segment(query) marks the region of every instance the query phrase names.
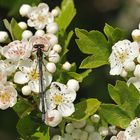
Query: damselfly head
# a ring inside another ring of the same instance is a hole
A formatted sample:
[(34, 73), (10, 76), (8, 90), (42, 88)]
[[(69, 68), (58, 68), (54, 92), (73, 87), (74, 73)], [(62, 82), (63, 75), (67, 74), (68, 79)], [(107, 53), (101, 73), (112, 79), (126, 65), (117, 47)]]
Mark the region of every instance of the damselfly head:
[(41, 48), (39, 49), (43, 49), (45, 47), (44, 44), (35, 44), (33, 47), (36, 49)]
[(44, 50), (42, 51), (48, 52), (52, 49), (51, 48), (48, 38), (44, 36), (33, 36), (30, 40), (30, 42), (29, 40), (31, 47), (32, 45), (32, 48), (36, 49), (40, 48)]

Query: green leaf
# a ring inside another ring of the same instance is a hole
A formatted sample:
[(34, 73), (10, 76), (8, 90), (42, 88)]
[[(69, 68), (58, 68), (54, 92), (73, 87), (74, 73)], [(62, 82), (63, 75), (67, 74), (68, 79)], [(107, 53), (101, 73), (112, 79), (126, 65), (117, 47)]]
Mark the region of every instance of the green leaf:
[(130, 85), (128, 88), (128, 85), (123, 81), (117, 81), (116, 85), (115, 86), (109, 85), (108, 87), (109, 93), (111, 97), (123, 110), (127, 110), (127, 111), (132, 118), (136, 117), (135, 116), (135, 111), (137, 107), (139, 104), (140, 97), (139, 95), (139, 91), (133, 86), (135, 85)]
[(11, 34), (12, 40), (17, 40), (15, 39), (20, 40), (22, 39), (22, 34), (23, 30), (20, 28), (18, 24), (14, 18), (13, 17), (10, 23), (9, 22), (7, 19), (4, 19), (3, 21), (6, 28), (9, 32)]
[(68, 117), (68, 119), (78, 121), (88, 118), (88, 117), (96, 112), (100, 106), (101, 102), (96, 99), (92, 98), (85, 100), (80, 102), (75, 105), (75, 111), (71, 117)]
[(75, 32), (71, 31), (67, 34), (69, 35), (64, 35), (62, 38), (60, 35), (60, 42), (62, 43), (60, 43), (62, 46), (63, 52), (62, 50), (61, 57), (61, 61), (63, 59), (68, 51), (68, 47), (71, 39), (74, 33)]
[(131, 118), (129, 116), (126, 111), (124, 111), (117, 106), (118, 105), (110, 104), (102, 104), (100, 109), (99, 110), (100, 113), (105, 119), (109, 124), (121, 127), (122, 128), (126, 128), (129, 124), (131, 122)]
[(11, 23), (11, 27), (12, 33), (14, 37), (14, 39), (21, 40), (22, 38), (22, 34), (23, 30), (20, 28), (18, 24), (14, 18), (12, 18)]
[(20, 119), (17, 124), (17, 130), (20, 135), (26, 140), (28, 140), (30, 137), (32, 135), (36, 132), (38, 127), (39, 127), (39, 123), (36, 122), (32, 120), (30, 115), (29, 115), (27, 116), (26, 116)]
[(42, 125), (39, 129), (38, 127), (38, 131), (33, 134), (31, 138), (31, 140), (50, 140), (49, 129), (49, 127), (48, 126), (44, 124), (45, 125)]
[(126, 33), (118, 28), (114, 28), (111, 26), (107, 24), (106, 24), (104, 28), (104, 32), (108, 38), (108, 40), (111, 48), (113, 44), (114, 45), (117, 41), (125, 39), (126, 35)]
[(63, 0), (61, 6), (61, 13), (57, 20), (57, 21), (59, 28), (60, 31), (65, 32), (65, 31), (69, 25), (76, 14), (76, 10), (74, 6), (74, 1), (72, 0)]
[(106, 39), (104, 35), (101, 32), (93, 30), (89, 32), (85, 30), (81, 29), (77, 29), (75, 30), (76, 36), (80, 39), (76, 39), (76, 42), (79, 48), (83, 53), (88, 54), (92, 54), (96, 53), (96, 50), (98, 53), (102, 53), (107, 52), (107, 48), (108, 44)]
[(106, 54), (100, 54), (96, 53), (98, 54), (89, 56), (83, 60), (80, 66), (80, 68), (96, 68), (106, 64), (108, 64), (108, 59), (106, 58)]
[(34, 108), (33, 107), (29, 102), (29, 101), (22, 99), (18, 100), (18, 101), (14, 107), (13, 106), (13, 110), (17, 113), (20, 118), (21, 118), (29, 114)]
[(84, 78), (85, 78), (90, 74), (88, 73), (92, 73), (90, 72), (93, 70), (89, 69), (85, 71), (79, 74), (80, 73), (72, 72), (67, 72), (68, 75), (73, 78), (80, 82), (82, 82)]
[(80, 39), (76, 39), (76, 42), (79, 48), (83, 53), (88, 54), (93, 54), (84, 59), (80, 66), (80, 68), (95, 68), (103, 65), (108, 64), (109, 51), (108, 47), (108, 43), (105, 37), (101, 32), (93, 30), (93, 31), (88, 32), (85, 30), (81, 29), (77, 29), (75, 30), (77, 37)]

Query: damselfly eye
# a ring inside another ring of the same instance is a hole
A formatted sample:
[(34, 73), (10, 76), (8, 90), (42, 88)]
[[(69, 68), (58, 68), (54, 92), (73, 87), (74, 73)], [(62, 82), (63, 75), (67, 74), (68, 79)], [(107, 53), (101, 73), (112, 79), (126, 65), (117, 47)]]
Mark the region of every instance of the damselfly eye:
[(44, 44), (35, 44), (33, 47), (37, 49), (37, 48), (41, 48), (41, 49), (45, 47)]

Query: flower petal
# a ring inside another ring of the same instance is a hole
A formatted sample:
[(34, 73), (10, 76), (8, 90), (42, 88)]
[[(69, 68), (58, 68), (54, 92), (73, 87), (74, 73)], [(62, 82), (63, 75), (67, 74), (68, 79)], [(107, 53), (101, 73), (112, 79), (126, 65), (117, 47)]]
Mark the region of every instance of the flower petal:
[(67, 117), (71, 115), (73, 115), (71, 114), (75, 112), (75, 108), (73, 104), (74, 103), (64, 103), (58, 106), (58, 111), (61, 112), (62, 116)]
[(28, 82), (29, 80), (29, 79), (28, 75), (19, 71), (15, 73), (14, 78), (14, 82), (20, 84), (24, 84)]
[(71, 89), (67, 89), (65, 93), (64, 94), (64, 99), (66, 103), (68, 103), (73, 102), (76, 98), (76, 92), (75, 91)]
[(38, 80), (32, 81), (34, 80), (30, 81), (29, 81), (28, 85), (29, 85), (32, 91), (36, 93), (39, 93), (39, 81)]
[(58, 125), (62, 120), (62, 116), (60, 112), (56, 110), (50, 110), (46, 112), (46, 114), (45, 123), (50, 126), (54, 127)]

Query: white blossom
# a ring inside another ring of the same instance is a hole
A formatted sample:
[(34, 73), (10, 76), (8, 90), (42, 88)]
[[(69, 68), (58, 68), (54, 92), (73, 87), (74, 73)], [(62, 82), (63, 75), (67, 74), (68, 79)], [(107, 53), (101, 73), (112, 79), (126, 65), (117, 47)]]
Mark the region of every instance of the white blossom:
[(91, 116), (91, 118), (92, 122), (97, 123), (100, 121), (100, 116), (97, 114), (95, 114)]
[(26, 40), (30, 39), (33, 35), (33, 34), (30, 30), (26, 30), (24, 31), (23, 31), (22, 35), (22, 39)]
[(16, 61), (20, 59), (26, 59), (30, 57), (32, 49), (33, 48), (29, 47), (28, 41), (22, 40), (23, 41), (16, 40), (12, 42), (2, 48), (2, 52), (1, 52), (3, 56), (5, 56), (7, 59), (16, 60)]
[(140, 78), (140, 64), (139, 64), (137, 65), (136, 66), (136, 67), (134, 71), (134, 76)]
[(140, 78), (136, 77), (131, 77), (127, 82), (128, 85), (132, 84), (136, 87), (139, 92), (140, 90)]
[(135, 58), (139, 55), (139, 44), (136, 42), (131, 43), (129, 40), (124, 40), (122, 41), (118, 41), (112, 48), (112, 52), (109, 58), (110, 65), (111, 67), (110, 74), (113, 75), (120, 75), (122, 71), (124, 68), (124, 62), (126, 66), (126, 63), (133, 62)]
[(24, 17), (25, 15), (26, 17), (31, 9), (31, 6), (28, 4), (24, 4), (20, 7), (19, 11), (20, 15)]
[(53, 50), (57, 52), (58, 53), (60, 53), (62, 49), (62, 48), (59, 44), (55, 44), (53, 47)]
[(129, 125), (126, 129), (124, 133), (125, 139), (128, 140), (139, 140), (140, 138), (140, 118), (137, 118), (132, 121), (131, 122)]
[(50, 126), (54, 127), (58, 125), (62, 120), (62, 116), (60, 112), (56, 110), (49, 110), (46, 112), (45, 119), (45, 123)]
[(4, 43), (8, 38), (9, 37), (7, 32), (3, 31), (0, 31), (0, 43)]
[(28, 18), (29, 18), (27, 22), (28, 24), (28, 26), (33, 27), (37, 29), (44, 29), (46, 25), (53, 22), (54, 18), (54, 16), (49, 12), (49, 8), (47, 4), (43, 3), (41, 3), (37, 6), (39, 7), (32, 7), (28, 14)]
[(26, 96), (30, 95), (31, 94), (31, 90), (30, 86), (26, 85), (23, 87), (22, 88), (22, 94)]
[(69, 71), (71, 68), (71, 64), (67, 61), (62, 65), (62, 69)]
[(131, 34), (134, 41), (140, 41), (140, 29), (136, 29), (132, 31), (132, 34)]
[(51, 12), (55, 18), (56, 17), (59, 16), (60, 12), (60, 9), (58, 8), (56, 8), (51, 11)]
[(125, 139), (124, 135), (124, 131), (120, 131), (117, 135), (118, 136), (112, 136), (110, 140), (128, 140), (126, 139)]
[(0, 60), (0, 69), (4, 70), (8, 76), (15, 72), (18, 67), (18, 61), (14, 61), (10, 59), (6, 59), (4, 60)]
[(60, 57), (58, 53), (53, 50), (51, 50), (48, 55), (48, 60), (53, 63), (58, 63), (60, 59)]
[(2, 84), (6, 83), (7, 79), (7, 74), (5, 70), (0, 68), (0, 84)]
[(4, 84), (0, 84), (0, 90), (1, 88), (0, 93), (0, 109), (4, 110), (10, 107), (12, 107), (16, 104), (17, 100), (17, 92), (13, 86), (12, 83), (5, 83), (7, 84), (2, 85)]
[(44, 30), (43, 30), (39, 29), (41, 30), (37, 30), (35, 33), (36, 36), (43, 36), (45, 34)]
[(107, 127), (101, 126), (101, 128), (100, 126), (98, 130), (100, 134), (100, 135), (105, 137), (106, 136), (109, 134), (109, 129)]
[(47, 71), (48, 70), (50, 73), (54, 73), (56, 70), (56, 65), (54, 63), (50, 62), (46, 64)]
[(65, 85), (58, 82), (53, 82), (50, 87), (50, 88), (46, 93), (47, 106), (49, 110), (56, 109), (63, 115), (61, 116), (67, 117), (71, 115), (75, 110), (73, 102), (75, 100), (76, 96), (76, 92), (74, 90), (70, 89)]
[(58, 26), (57, 23), (53, 23), (55, 22), (48, 24), (46, 28), (46, 31), (49, 33), (55, 34), (58, 30)]
[(51, 33), (47, 33), (46, 36), (49, 40), (50, 44), (53, 46), (56, 44), (58, 44), (58, 37), (55, 35)]
[(67, 84), (68, 88), (72, 89), (76, 91), (80, 90), (79, 89), (79, 82), (78, 81), (74, 79), (69, 79), (71, 80), (68, 80)]
[[(21, 71), (17, 71), (14, 76), (14, 82), (20, 84), (24, 84), (28, 83), (28, 84), (33, 92), (38, 93), (39, 91), (39, 73), (37, 63), (37, 61), (32, 62), (31, 60), (27, 60), (22, 62), (24, 64), (20, 64), (19, 68), (20, 70)], [(50, 84), (52, 80), (52, 75), (45, 70), (43, 72), (43, 76), (44, 88), (45, 88), (50, 85)]]
[(27, 28), (27, 24), (24, 22), (22, 21), (18, 23), (19, 27), (24, 30), (28, 29)]

